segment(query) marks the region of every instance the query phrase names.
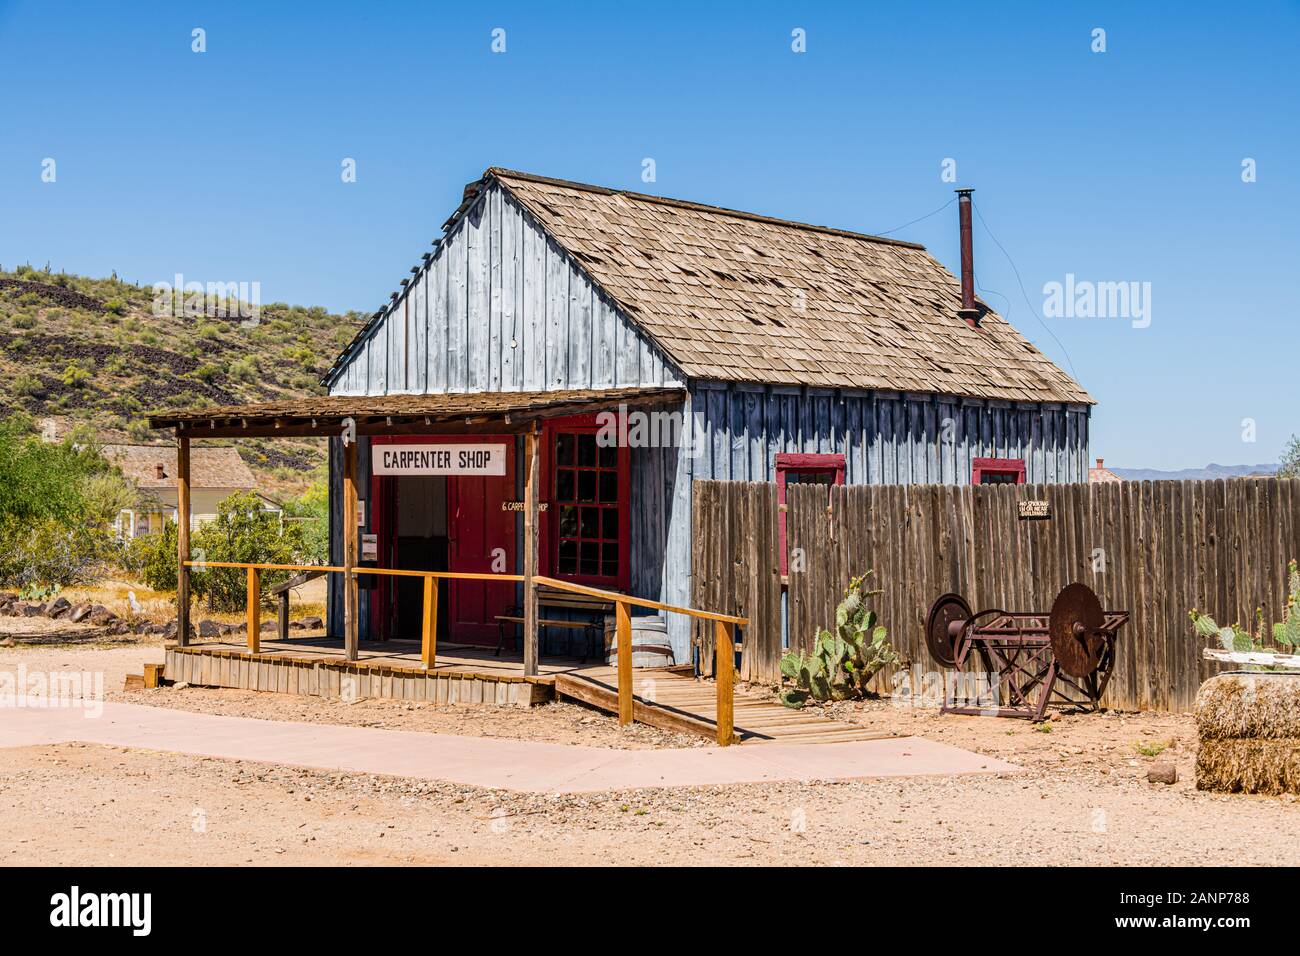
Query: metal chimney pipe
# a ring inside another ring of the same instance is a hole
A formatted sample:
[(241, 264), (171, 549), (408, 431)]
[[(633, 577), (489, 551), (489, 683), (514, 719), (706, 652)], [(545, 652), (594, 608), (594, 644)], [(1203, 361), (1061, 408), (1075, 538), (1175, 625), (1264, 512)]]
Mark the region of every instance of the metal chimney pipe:
[(959, 208), (961, 271), (961, 292), (962, 304), (958, 314), (972, 328), (979, 328), (980, 310), (976, 307), (974, 288), (971, 194), (975, 191), (970, 188), (960, 188), (955, 190), (958, 196)]

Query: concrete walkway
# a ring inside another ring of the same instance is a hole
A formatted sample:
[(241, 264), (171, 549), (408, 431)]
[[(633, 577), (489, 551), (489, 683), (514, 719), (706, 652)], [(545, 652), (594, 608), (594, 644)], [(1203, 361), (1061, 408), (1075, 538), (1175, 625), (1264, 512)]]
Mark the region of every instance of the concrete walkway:
[(447, 781), (471, 786), (531, 792), (589, 792), (654, 787), (674, 787), (782, 781), (832, 780), (936, 774), (989, 773), (1017, 770), (1014, 765), (980, 754), (915, 737), (818, 744), (779, 744), (663, 750), (621, 750), (312, 723), (285, 722), (206, 714), (106, 701), (98, 718), (73, 708), (7, 707), (0, 709), (0, 748), (78, 742), (256, 762)]

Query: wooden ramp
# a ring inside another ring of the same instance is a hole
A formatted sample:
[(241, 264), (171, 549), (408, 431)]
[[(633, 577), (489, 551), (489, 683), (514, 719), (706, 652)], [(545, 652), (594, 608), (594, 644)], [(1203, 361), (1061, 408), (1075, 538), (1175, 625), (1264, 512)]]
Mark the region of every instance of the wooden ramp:
[[(634, 720), (662, 729), (695, 734), (716, 741), (716, 689), (713, 683), (698, 680), (691, 676), (667, 670), (637, 670), (634, 675)], [(737, 742), (824, 743), (868, 740), (896, 736), (891, 732), (877, 731), (824, 717), (814, 712), (787, 708), (774, 701), (769, 695), (737, 688), (735, 692), (735, 729)], [(612, 667), (593, 667), (554, 677), (554, 689), (558, 696), (573, 699), (612, 713), (617, 713), (617, 670)]]

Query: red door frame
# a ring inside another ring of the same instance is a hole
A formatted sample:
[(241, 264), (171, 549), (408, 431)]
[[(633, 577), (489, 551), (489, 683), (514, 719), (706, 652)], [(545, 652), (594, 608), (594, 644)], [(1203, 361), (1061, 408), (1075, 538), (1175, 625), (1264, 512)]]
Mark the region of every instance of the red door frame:
[(834, 474), (833, 484), (839, 486), (845, 484), (846, 468), (846, 460), (844, 454), (782, 453), (778, 453), (775, 458), (775, 473), (777, 486), (779, 511), (778, 518), (779, 531), (780, 573), (785, 576), (788, 572), (788, 553), (786, 531), (786, 475), (788, 471), (803, 472), (821, 472)]
[[(390, 481), (396, 476), (371, 475), (372, 528), (378, 537), (380, 567), (394, 567), (397, 539), (393, 510), (395, 499)], [(425, 444), (504, 444), (506, 448), (506, 474), (501, 480), (508, 483), (508, 496), (513, 497), (515, 490), (515, 435), (429, 435), (373, 436), (371, 445), (420, 443)], [(393, 590), (397, 578), (390, 576), (375, 576), (378, 581), (371, 602), (371, 638), (388, 639), (395, 604)], [(440, 599), (448, 601), (448, 628), (454, 628), (458, 620), (457, 609), (462, 598), (461, 589), (467, 585), (478, 587), (492, 586), (480, 581), (446, 581), (440, 590)], [(457, 491), (452, 484), (462, 480), (475, 480), (477, 476), (448, 475), (447, 480), (447, 526), (449, 567), (454, 571), (455, 542), (456, 538), (453, 505)], [(507, 539), (506, 573), (516, 573), (516, 516), (511, 512), (512, 529)], [(503, 588), (509, 587), (509, 597), (503, 599), (502, 612), (513, 602), (513, 585), (503, 581)]]
[(1026, 467), (1024, 459), (1020, 458), (1013, 459), (1007, 458), (974, 458), (972, 462), (972, 484), (978, 485), (982, 483), (982, 478), (985, 473), (1011, 474), (1015, 476), (1014, 484), (1024, 484), (1026, 479)]
[(541, 500), (549, 504), (542, 522), (539, 535), (539, 561), (544, 575), (596, 587), (611, 588), (624, 592), (630, 589), (630, 465), (631, 449), (623, 442), (617, 446), (617, 464), (619, 487), (618, 517), (619, 535), (619, 576), (614, 582), (608, 578), (577, 575), (562, 575), (558, 574), (559, 510), (554, 504), (555, 496), (554, 452), (556, 432), (574, 432), (597, 433), (601, 429), (596, 420), (599, 412), (545, 420), (543, 429), (542, 452), (539, 464), (541, 475)]

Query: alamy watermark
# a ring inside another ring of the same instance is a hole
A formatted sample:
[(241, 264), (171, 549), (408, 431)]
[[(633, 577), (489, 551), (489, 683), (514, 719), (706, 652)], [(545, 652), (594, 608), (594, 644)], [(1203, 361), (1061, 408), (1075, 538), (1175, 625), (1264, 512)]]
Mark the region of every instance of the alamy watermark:
[(686, 447), (691, 458), (697, 458), (703, 454), (705, 431), (703, 417), (699, 412), (695, 414), (694, 428), (684, 412), (679, 410), (629, 410), (627, 403), (620, 403), (617, 411), (602, 411), (596, 415), (597, 432), (596, 442), (599, 447), (660, 448)]
[(24, 663), (20, 663), (14, 672), (0, 672), (0, 708), (32, 707), (37, 708), (75, 708), (84, 710), (86, 718), (97, 718), (102, 715), (104, 702), (104, 672), (29, 671)]
[(261, 294), (260, 281), (199, 282), (186, 280), (181, 273), (176, 273), (172, 282), (160, 281), (153, 284), (152, 313), (156, 317), (197, 318), (239, 318), (247, 325), (256, 325), (260, 317)]
[(1073, 273), (1067, 273), (1064, 282), (1050, 281), (1043, 285), (1044, 300), (1043, 313), (1046, 318), (1115, 319), (1129, 319), (1133, 328), (1148, 328), (1151, 323), (1151, 283), (1132, 281), (1104, 281), (1078, 280)]

